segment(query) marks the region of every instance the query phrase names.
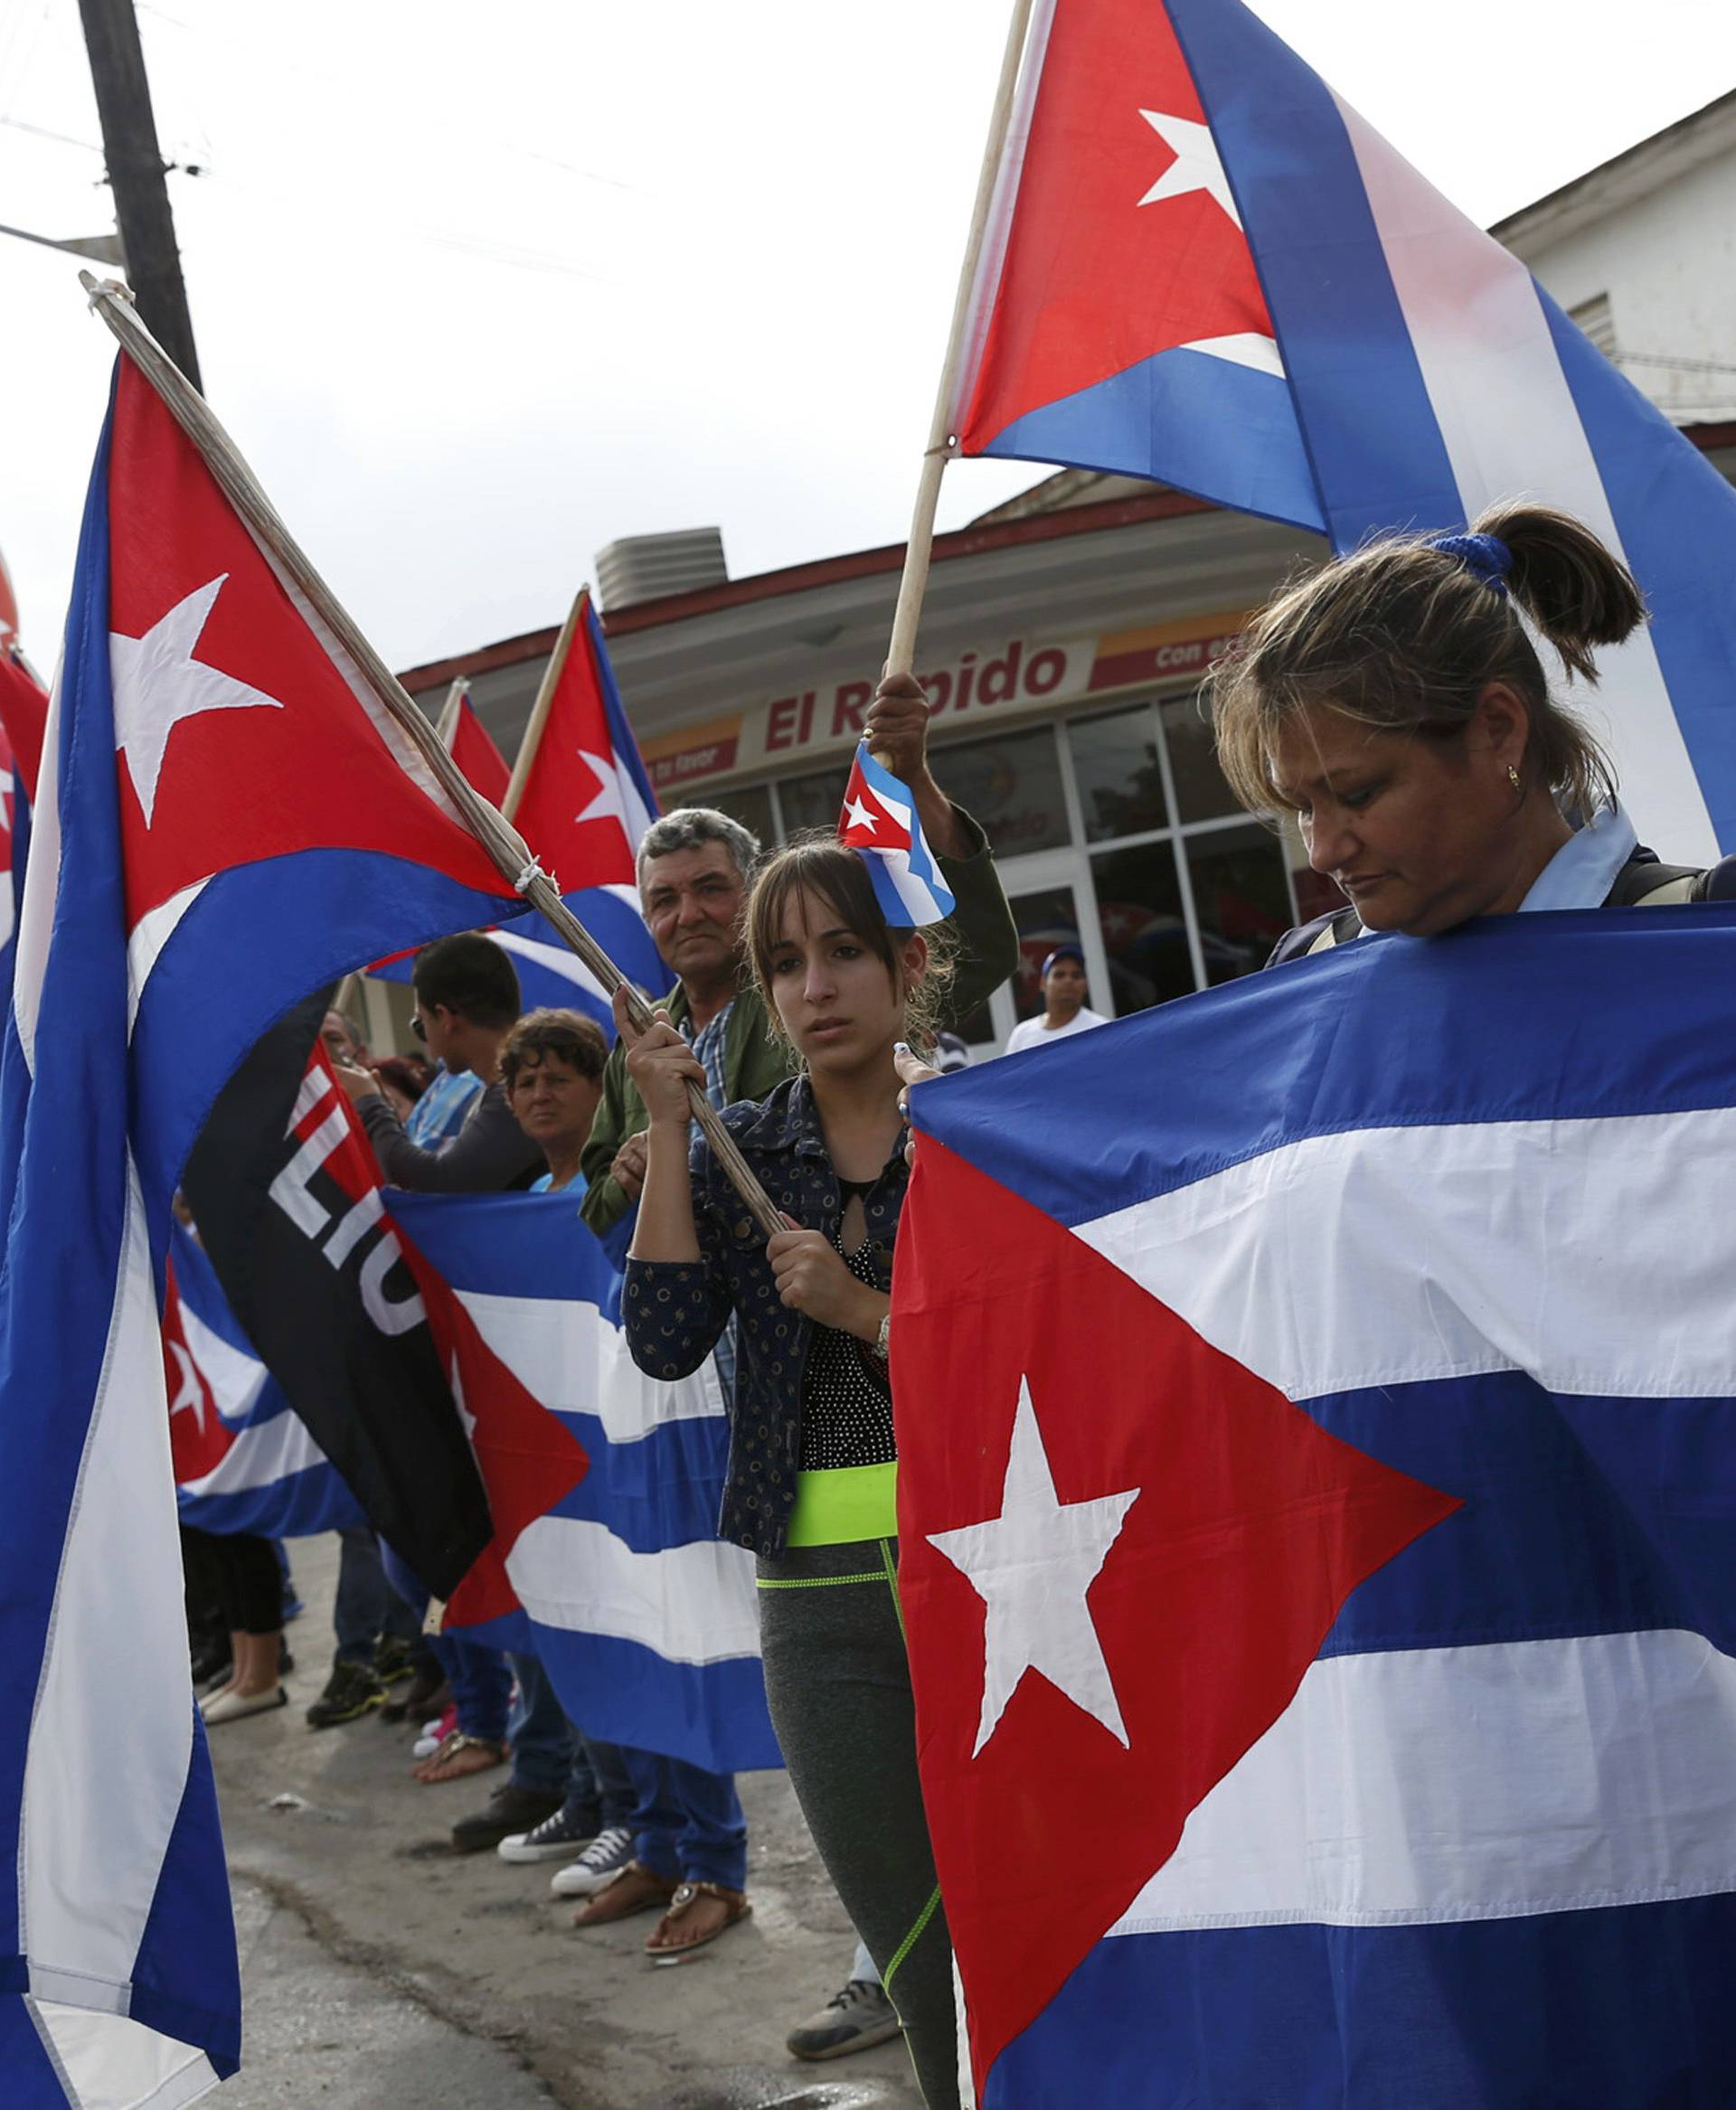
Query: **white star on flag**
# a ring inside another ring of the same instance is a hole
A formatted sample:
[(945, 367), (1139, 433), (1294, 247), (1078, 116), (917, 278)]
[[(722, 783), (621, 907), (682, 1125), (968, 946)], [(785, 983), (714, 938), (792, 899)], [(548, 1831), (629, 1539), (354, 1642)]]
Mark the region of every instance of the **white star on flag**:
[(467, 1437), (473, 1444), (478, 1418), (467, 1408), (458, 1358), (455, 1351), (450, 1359), (449, 1376), (449, 1389)]
[(118, 749), (123, 754), (147, 825), (152, 822), (158, 781), (169, 738), (177, 723), (213, 710), (285, 706), (278, 701), (191, 656), (228, 574), (223, 574), (187, 596), (137, 639), (111, 632), (108, 646)]
[(582, 810), (574, 816), (576, 822), (601, 821), (613, 817), (619, 822), (629, 848), (636, 851), (653, 816), (646, 810), (636, 788), (611, 759), (577, 749), (578, 758), (599, 780), (599, 788)]
[(1087, 1598), (1139, 1489), (1065, 1504), (1058, 1500), (1026, 1379), (1022, 1377), (999, 1518), (929, 1535), (929, 1543), (965, 1575), (986, 1606), (985, 1679), (980, 1719), (972, 1757), (981, 1753), (1026, 1671), (1034, 1669), (1127, 1747), (1129, 1740)]
[(178, 1389), (169, 1410), (171, 1418), (183, 1411), (191, 1410), (193, 1414), (202, 1437), (205, 1428), (205, 1404), (204, 1392), (189, 1352), (181, 1342), (170, 1340), (165, 1344), (175, 1360), (179, 1375)]
[(1137, 203), (1141, 205), (1203, 190), (1215, 199), (1239, 230), (1241, 224), (1211, 130), (1208, 125), (1141, 108), (1139, 113), (1178, 157)]
[(847, 799), (845, 810), (848, 824), (853, 827), (864, 828), (872, 833), (877, 825), (877, 819), (873, 812), (859, 799)]

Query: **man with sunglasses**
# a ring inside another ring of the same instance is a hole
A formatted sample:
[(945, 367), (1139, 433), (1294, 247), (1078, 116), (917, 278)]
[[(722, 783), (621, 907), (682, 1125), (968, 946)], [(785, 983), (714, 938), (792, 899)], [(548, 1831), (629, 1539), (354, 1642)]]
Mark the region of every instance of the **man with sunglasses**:
[(335, 1064), (339, 1081), (355, 1105), (387, 1182), (416, 1192), (482, 1192), (527, 1187), (545, 1170), (540, 1148), (524, 1135), (512, 1111), (499, 1072), (499, 1050), (520, 1013), (521, 999), (515, 970), (503, 949), (479, 934), (461, 934), (428, 944), (417, 956), (411, 974), (416, 1006), (410, 1027), (429, 1053), (450, 1075), (470, 1074), (480, 1082), (458, 1130), (431, 1148), (411, 1140), (371, 1071), (354, 1062)]

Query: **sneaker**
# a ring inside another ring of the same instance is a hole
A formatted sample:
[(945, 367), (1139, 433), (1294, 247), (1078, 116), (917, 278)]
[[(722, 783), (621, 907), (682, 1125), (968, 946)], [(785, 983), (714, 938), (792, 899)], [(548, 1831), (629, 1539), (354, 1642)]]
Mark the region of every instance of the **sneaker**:
[(421, 1734), (410, 1747), (417, 1758), (431, 1758), (458, 1725), (458, 1706), (455, 1700), (437, 1720), (423, 1722)]
[(883, 1988), (874, 1982), (852, 1979), (824, 2007), (789, 2033), (786, 2048), (797, 2058), (816, 2062), (844, 2056), (881, 2044), (899, 2034), (901, 2025)]
[(338, 1659), (321, 1695), (307, 1709), (306, 1719), (309, 1728), (319, 1729), (352, 1721), (382, 1704), (385, 1688), (370, 1666), (352, 1660)]
[(633, 1858), (634, 1835), (627, 1826), (610, 1826), (600, 1832), (577, 1860), (556, 1873), (550, 1883), (552, 1894), (558, 1897), (592, 1897), (621, 1871)]
[(411, 1678), (415, 1670), (410, 1642), (386, 1635), (382, 1638), (375, 1648), (373, 1666), (373, 1673), (382, 1687), (392, 1687)]
[(594, 1808), (571, 1813), (564, 1804), (559, 1811), (528, 1832), (513, 1834), (500, 1841), (496, 1851), (504, 1861), (521, 1864), (570, 1857), (591, 1843), (599, 1830)]
[(563, 1794), (530, 1790), (511, 1782), (493, 1792), (486, 1807), (458, 1822), (450, 1831), (453, 1851), (462, 1853), (496, 1847), (508, 1836), (531, 1831), (558, 1812), (564, 1799)]

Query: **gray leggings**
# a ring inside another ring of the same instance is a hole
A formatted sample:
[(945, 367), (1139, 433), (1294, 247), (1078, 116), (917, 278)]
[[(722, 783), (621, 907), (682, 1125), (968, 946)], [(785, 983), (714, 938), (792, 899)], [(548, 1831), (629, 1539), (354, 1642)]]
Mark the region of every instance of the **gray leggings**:
[(799, 1804), (841, 1901), (875, 1961), (901, 2021), (928, 2110), (958, 2110), (958, 2067), (951, 1958), (919, 1784), (909, 1668), (896, 1594), (896, 1542), (873, 1541), (793, 1550), (759, 1564), (760, 1608), (766, 1686), (770, 1712)]

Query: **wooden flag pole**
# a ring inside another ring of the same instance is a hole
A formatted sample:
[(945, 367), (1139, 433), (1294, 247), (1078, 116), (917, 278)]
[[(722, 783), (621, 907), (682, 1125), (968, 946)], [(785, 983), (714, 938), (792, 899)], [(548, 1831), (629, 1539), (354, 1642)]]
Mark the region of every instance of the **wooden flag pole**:
[(510, 821), (514, 819), (540, 747), (556, 691), (582, 616), (589, 591), (587, 585), (581, 586), (571, 605), (543, 674), (501, 805), (501, 812)]
[(437, 725), (437, 736), (449, 753), (452, 749), (462, 706), (470, 686), (468, 677), (458, 676), (450, 684)]
[[(127, 287), (79, 273), (91, 306), (183, 429), (286, 585), (326, 633), (322, 641), (354, 687), (365, 686), (414, 752), (397, 758), (432, 796), (442, 794), (514, 890), (539, 909), (607, 992), (625, 991), (628, 1016), (641, 1031), (652, 1022), (653, 1009), (571, 910), (509, 821), (471, 786), (440, 740), (434, 725), (397, 681), (291, 536), (230, 437), (203, 399), (137, 317)], [(757, 1224), (769, 1237), (788, 1228), (701, 1089), (689, 1084), (690, 1105), (694, 1117)]]
[(938, 500), (946, 462), (958, 452), (953, 425), (954, 401), (986, 231), (1015, 97), (1033, 0), (1014, 0), (964, 256), (929, 435), (918, 486), (885, 670), (889, 676), (913, 672), (917, 632), (928, 580)]

